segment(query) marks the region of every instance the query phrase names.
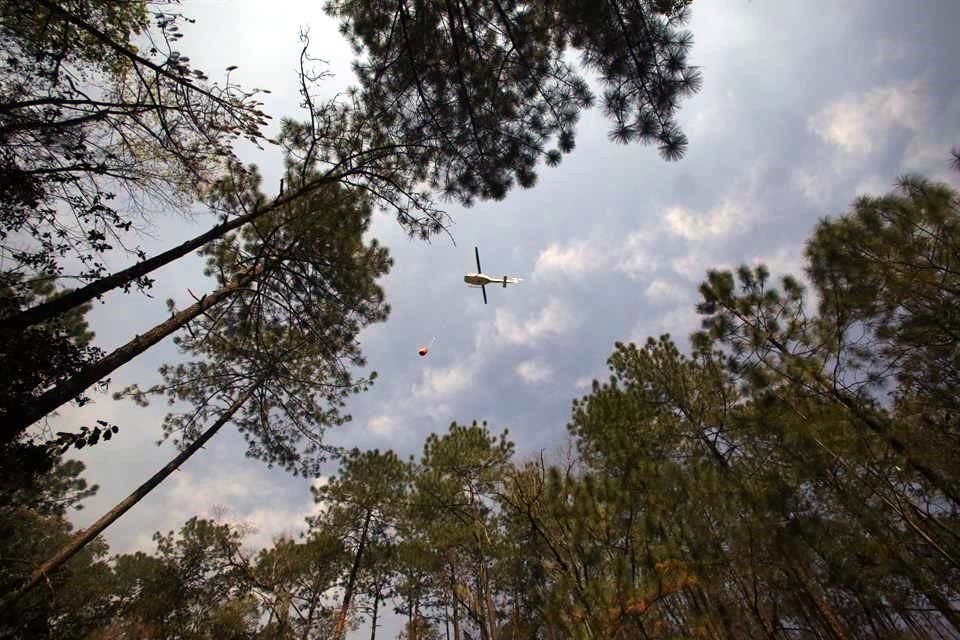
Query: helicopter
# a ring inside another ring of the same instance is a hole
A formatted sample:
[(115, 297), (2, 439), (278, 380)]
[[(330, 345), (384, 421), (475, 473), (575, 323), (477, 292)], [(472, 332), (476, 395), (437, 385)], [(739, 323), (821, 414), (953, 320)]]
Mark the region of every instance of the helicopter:
[(484, 303), (487, 304), (487, 297), (485, 287), (487, 285), (501, 285), (505, 288), (510, 284), (516, 284), (523, 281), (520, 278), (504, 275), (500, 277), (493, 277), (482, 273), (482, 269), (480, 265), (479, 252), (477, 247), (475, 247), (475, 253), (477, 268), (477, 273), (469, 273), (464, 276), (464, 282), (471, 287), (478, 287), (482, 289)]

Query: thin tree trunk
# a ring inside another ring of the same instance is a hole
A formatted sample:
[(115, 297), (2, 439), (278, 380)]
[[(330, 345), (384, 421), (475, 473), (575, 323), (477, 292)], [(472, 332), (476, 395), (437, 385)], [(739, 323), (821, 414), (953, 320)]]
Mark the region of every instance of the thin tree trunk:
[(377, 627), (379, 605), (380, 601), (380, 593), (379, 588), (376, 594), (375, 592), (373, 608), (371, 619), (371, 631), (370, 640), (375, 640)]
[(452, 601), (452, 621), (454, 637), (454, 640), (461, 640), (460, 620), (459, 611), (459, 602), (456, 591), (456, 575), (452, 563), (450, 567), (451, 581), (451, 592), (453, 596)]
[(114, 289), (129, 286), (138, 279), (243, 226), (271, 212), (275, 211), (333, 181), (333, 178), (320, 178), (296, 190), (250, 212), (218, 225), (171, 249), (79, 288), (64, 293), (48, 301), (41, 303), (15, 314), (0, 319), (0, 328), (7, 330), (17, 330), (53, 319)]
[(416, 636), (416, 635), (413, 623), (414, 617), (414, 602), (412, 594), (408, 600), (408, 640), (413, 640)]
[[(886, 443), (896, 453), (903, 456), (906, 464), (929, 482), (955, 504), (960, 505), (960, 494), (942, 474), (913, 457), (907, 445), (892, 432), (888, 426), (879, 421), (867, 411), (853, 398), (847, 393), (836, 388), (835, 382), (830, 380), (820, 372), (815, 371), (813, 374), (818, 392), (831, 398), (846, 408), (852, 415)], [(783, 358), (791, 358), (795, 356), (782, 342), (768, 334), (765, 341), (778, 351)], [(733, 307), (723, 304), (724, 308), (733, 314), (747, 326), (756, 327), (755, 323)], [(792, 382), (798, 382), (791, 377)]]
[(315, 613), (321, 593), (318, 593), (319, 587), (317, 583), (318, 581), (315, 576), (314, 581), (311, 585), (311, 599), (308, 614), (301, 638), (301, 640), (309, 640), (309, 636), (312, 629)]
[(260, 264), (237, 277), (234, 281), (203, 297), (199, 301), (130, 341), (51, 389), (6, 418), (3, 430), (0, 434), (0, 443), (10, 442), (26, 429), (37, 421), (71, 400), (91, 386), (168, 336), (205, 311), (233, 295), (249, 284), (264, 271), (264, 266)]
[(835, 640), (847, 640), (847, 635), (836, 613), (828, 602), (818, 592), (817, 585), (806, 569), (790, 557), (788, 549), (782, 547), (788, 565), (803, 589), (814, 605), (819, 616), (826, 624), (828, 629)]
[(450, 621), (449, 616), (447, 610), (447, 604), (448, 603), (444, 602), (443, 609), (443, 615), (445, 632), (445, 636), (446, 640), (450, 640)]
[(351, 601), (355, 584), (365, 545), (370, 521), (372, 516), (372, 510), (368, 510), (365, 516), (363, 527), (354, 560), (350, 570), (342, 604), (333, 635), (333, 640), (342, 640), (344, 634)]
[(135, 505), (178, 468), (216, 434), (249, 399), (261, 382), (258, 380), (244, 390), (213, 424), (193, 442), (158, 472), (86, 529), (77, 532), (70, 541), (52, 557), (35, 569), (26, 583), (5, 599), (2, 609), (13, 604), (82, 549), (98, 535)]
[(495, 640), (497, 631), (496, 613), (491, 593), (489, 575), (487, 566), (485, 560), (481, 559), (481, 570), (483, 585), (483, 603), (486, 610), (487, 623), (489, 627), (489, 636), (491, 640)]
[(315, 613), (316, 605), (316, 600), (312, 599), (309, 606), (307, 618), (303, 628), (303, 632), (301, 636), (301, 640), (308, 640), (309, 636), (312, 626)]

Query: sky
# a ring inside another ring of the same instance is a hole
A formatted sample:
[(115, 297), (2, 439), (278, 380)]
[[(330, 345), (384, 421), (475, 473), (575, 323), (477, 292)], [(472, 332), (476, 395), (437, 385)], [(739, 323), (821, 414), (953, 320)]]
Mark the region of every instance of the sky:
[[(364, 330), (359, 339), (370, 366), (380, 376), (371, 390), (349, 400), (353, 421), (328, 433), (329, 443), (348, 447), (393, 449), (403, 456), (418, 455), (428, 433), (445, 431), (451, 422), (486, 421), (493, 431), (508, 429), (520, 457), (563, 449), (572, 399), (587, 393), (591, 380), (608, 376), (605, 363), (616, 341), (638, 341), (670, 332), (683, 350), (698, 321), (693, 306), (707, 269), (765, 262), (775, 277), (802, 273), (804, 243), (819, 218), (843, 214), (857, 195), (886, 193), (899, 174), (916, 172), (960, 186), (959, 174), (949, 171), (949, 148), (960, 144), (960, 84), (955, 64), (960, 58), (960, 3), (947, 0), (907, 3), (884, 0), (790, 3), (761, 0), (694, 0), (690, 29), (695, 37), (690, 61), (703, 69), (704, 89), (682, 104), (679, 119), (690, 141), (686, 156), (675, 164), (662, 161), (655, 148), (609, 142), (609, 124), (597, 109), (584, 113), (577, 129), (577, 148), (556, 168), (542, 168), (536, 187), (466, 209), (450, 204), (453, 239), (410, 240), (389, 213), (377, 215), (370, 233), (389, 247), (395, 266), (382, 281), (392, 311), (387, 321)], [(264, 109), (274, 116), (273, 134), (281, 116), (302, 116), (296, 89), (300, 28), (310, 28), (313, 55), (326, 60), (333, 76), (323, 89), (331, 96), (350, 85), (352, 53), (318, 0), (183, 0), (181, 11), (197, 21), (185, 27), (180, 50), (212, 77), (229, 65), (239, 66), (232, 77), (246, 86), (268, 88)], [(248, 544), (261, 547), (280, 534), (297, 534), (315, 508), (308, 486), (325, 480), (297, 478), (244, 457), (245, 445), (233, 431), (225, 431), (105, 533), (113, 553), (152, 549), (152, 533), (178, 528), (188, 517), (217, 515), (255, 528)], [(101, 488), (71, 520), (85, 527), (176, 454), (171, 444), (157, 445), (165, 404), (143, 408), (99, 394), (93, 405), (61, 409), (57, 425), (104, 417), (122, 428), (111, 442), (77, 453), (88, 466), (86, 478)], [(88, 315), (100, 346), (109, 350), (166, 318), (165, 298), (184, 306), (205, 286), (198, 257), (161, 270), (151, 296), (111, 294)], [(181, 358), (169, 339), (113, 374), (110, 389), (159, 381), (158, 366)], [(210, 220), (158, 215), (141, 244), (151, 253), (173, 245), (210, 226)], [(524, 277), (516, 288), (488, 287), (489, 305), (461, 277), (473, 270), (476, 245), (485, 273)], [(280, 182), (279, 151), (245, 145), (240, 156), (262, 168), (266, 186)], [(416, 349), (433, 340), (429, 355), (420, 359)]]

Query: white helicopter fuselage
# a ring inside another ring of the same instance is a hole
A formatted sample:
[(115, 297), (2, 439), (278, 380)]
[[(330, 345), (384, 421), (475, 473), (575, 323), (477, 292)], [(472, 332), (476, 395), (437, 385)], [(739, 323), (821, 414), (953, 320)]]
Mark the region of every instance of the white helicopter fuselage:
[(464, 276), (464, 282), (471, 286), (500, 285), (505, 286), (509, 284), (516, 284), (520, 282), (520, 278), (506, 276), (494, 277), (481, 273), (470, 273)]

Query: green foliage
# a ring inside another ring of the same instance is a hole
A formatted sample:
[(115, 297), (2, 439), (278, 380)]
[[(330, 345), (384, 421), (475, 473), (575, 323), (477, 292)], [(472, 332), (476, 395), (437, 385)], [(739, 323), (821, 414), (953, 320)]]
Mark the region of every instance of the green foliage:
[[(257, 141), (267, 117), (259, 108), (256, 92), (244, 92), (228, 80), (223, 86), (211, 81), (174, 48), (183, 16), (166, 12), (165, 4), (138, 0), (111, 3), (92, 0), (39, 0), (29, 3), (0, 1), (0, 47), (6, 53), (0, 61), (0, 236), (0, 252), (18, 274), (62, 274), (66, 259), (80, 262), (79, 279), (100, 277), (106, 268), (102, 256), (117, 246), (126, 247), (126, 236), (148, 203), (183, 209), (219, 173), (223, 160), (232, 158), (232, 142), (240, 136)], [(124, 195), (122, 208), (115, 203), (118, 194)], [(146, 43), (141, 52), (134, 44), (134, 40)], [(143, 252), (134, 248), (129, 250), (143, 259)]]
[(574, 130), (580, 111), (595, 101), (585, 80), (568, 61), (571, 52), (580, 53), (584, 68), (597, 72), (603, 87), (603, 109), (614, 124), (610, 138), (623, 142), (656, 143), (665, 159), (680, 158), (687, 142), (674, 120), (680, 98), (699, 89), (700, 74), (685, 61), (692, 37), (681, 29), (689, 15), (682, 3), (642, 2), (480, 2), (468, 0), (386, 4), (347, 0), (332, 0), (326, 4), (327, 13), (342, 20), (342, 28), (363, 60), (355, 65), (360, 78), (363, 108), (396, 143), (410, 146), (410, 162), (421, 170), (418, 178), (467, 204), (478, 197), (501, 199), (515, 183), (528, 188), (536, 182), (536, 164), (542, 159), (553, 165), (574, 148)]
[[(10, 331), (0, 327), (0, 366), (5, 372), (5, 382), (0, 388), (0, 420), (54, 385), (67, 379), (83, 367), (102, 355), (99, 349), (89, 344), (94, 335), (89, 329), (84, 317), (91, 307), (87, 304), (76, 308), (52, 321), (32, 326), (23, 331)], [(25, 282), (19, 274), (0, 274), (0, 316), (8, 316), (41, 300), (54, 298), (58, 295), (52, 278), (48, 277)]]
[[(385, 319), (389, 311), (376, 279), (388, 271), (392, 263), (385, 248), (374, 239), (364, 240), (372, 212), (363, 194), (333, 184), (247, 226), (238, 236), (231, 235), (207, 247), (208, 275), (214, 275), (222, 286), (242, 274), (255, 273), (251, 283), (186, 326), (186, 332), (174, 339), (181, 349), (201, 359), (160, 368), (166, 382), (141, 392), (135, 385), (122, 392), (146, 403), (148, 394), (165, 395), (171, 405), (181, 401), (191, 406), (186, 412), (169, 414), (163, 423), (167, 435), (176, 434), (182, 444), (194, 440), (205, 422), (223, 414), (236, 398), (251, 390), (254, 395), (230, 418), (249, 442), (248, 455), (305, 475), (315, 475), (329, 450), (322, 440), (324, 429), (350, 420), (341, 411), (348, 396), (366, 389), (376, 376), (354, 381), (352, 369), (366, 365), (355, 338), (365, 325)], [(257, 175), (251, 171), (239, 175), (240, 182), (225, 186), (224, 193), (236, 199), (260, 200)]]
[(391, 451), (383, 453), (377, 450), (363, 452), (354, 448), (341, 458), (341, 469), (339, 474), (320, 487), (312, 489), (315, 501), (324, 508), (323, 515), (309, 520), (313, 529), (336, 537), (349, 547), (351, 556), (349, 570), (342, 578), (344, 593), (337, 624), (332, 637), (341, 638), (348, 623), (349, 614), (358, 593), (370, 601), (370, 611), (376, 611), (387, 587), (388, 577), (385, 571), (390, 565), (395, 552), (394, 536), (405, 506), (409, 489), (410, 468)]
[(83, 63), (105, 71), (125, 66), (126, 59), (89, 31), (79, 29), (67, 19), (65, 13), (82, 16), (114, 42), (127, 43), (147, 28), (149, 20), (146, 0), (140, 0), (115, 4), (105, 4), (90, 0), (62, 0), (51, 8), (38, 2), (27, 8), (19, 2), (4, 0), (0, 5), (0, 20), (9, 37), (15, 38), (23, 49), (23, 55), (41, 61), (51, 60), (61, 63)]
[(252, 574), (254, 583), (259, 591), (264, 594), (262, 607), (268, 614), (267, 620), (261, 631), (261, 636), (273, 638), (297, 638), (301, 640), (319, 640), (329, 638), (334, 628), (335, 604), (330, 595), (349, 559), (343, 542), (335, 532), (319, 529), (311, 532), (302, 543), (280, 538), (273, 546), (258, 553)]
[[(55, 456), (44, 458), (49, 467), (41, 473), (34, 469), (29, 481), (21, 483), (18, 475), (4, 473), (0, 506), (0, 592), (6, 594), (25, 579), (34, 567), (65, 543), (73, 531), (64, 515), (69, 508), (80, 508), (80, 501), (96, 492), (97, 486), (88, 487), (80, 475), (84, 468), (82, 463), (75, 461), (62, 462)], [(98, 538), (56, 573), (48, 577), (43, 588), (28, 594), (13, 607), (0, 609), (0, 636), (26, 639), (54, 637), (79, 640), (98, 627), (113, 611), (111, 597), (114, 588), (111, 571), (105, 560), (108, 546)], [(9, 468), (5, 460), (4, 471)]]
[(822, 293), (821, 315), (838, 334), (862, 333), (846, 359), (869, 376), (882, 393), (895, 383), (894, 397), (899, 418), (909, 423), (909, 429), (928, 445), (930, 453), (960, 444), (960, 399), (955, 391), (960, 385), (960, 202), (957, 193), (947, 186), (910, 176), (900, 179), (896, 192), (882, 197), (863, 197), (857, 200), (850, 215), (836, 220), (822, 220), (808, 246), (811, 278)]
[(176, 533), (154, 535), (157, 551), (154, 556), (141, 552), (119, 556), (113, 561), (120, 601), (118, 605), (118, 619), (109, 627), (113, 637), (136, 638), (145, 633), (158, 638), (212, 639), (217, 638), (251, 638), (259, 613), (240, 563), (240, 534), (230, 526), (193, 517)]

